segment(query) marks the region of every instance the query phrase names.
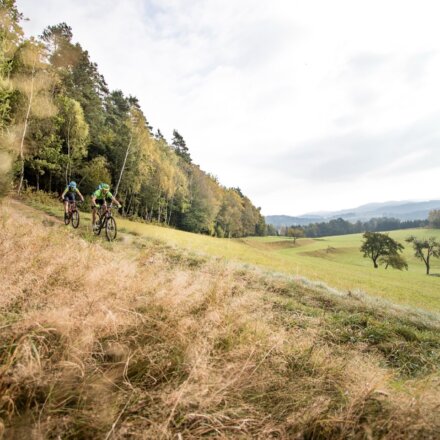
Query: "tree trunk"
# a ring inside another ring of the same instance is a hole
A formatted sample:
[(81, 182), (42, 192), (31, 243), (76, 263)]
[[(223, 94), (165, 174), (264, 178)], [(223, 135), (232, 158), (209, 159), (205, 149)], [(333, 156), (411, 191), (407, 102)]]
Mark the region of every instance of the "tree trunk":
[(172, 211), (172, 201), (170, 205), (168, 219), (166, 223), (167, 223), (169, 227), (171, 219)]
[(167, 224), (168, 212), (168, 203), (166, 203), (164, 208), (163, 215), (164, 220), (165, 224)]
[(133, 192), (131, 192), (130, 195), (129, 204), (127, 210), (127, 215), (131, 214), (130, 213), (130, 210), (132, 205), (133, 197)]
[(35, 68), (36, 62), (36, 58), (32, 68), (31, 87), (29, 97), (29, 101), (25, 119), (23, 132), (21, 140), (20, 149), (20, 159), (21, 163), (20, 178), (18, 190), (18, 194), (20, 194), (22, 189), (24, 176), (24, 143), (28, 125), (32, 103), (34, 90)]
[(39, 191), (39, 176), (40, 178), (39, 173), (37, 170), (36, 177), (36, 190)]
[(122, 177), (123, 173), (125, 169), (127, 159), (130, 149), (132, 143), (133, 135), (131, 130), (130, 134), (130, 138), (129, 143), (127, 147), (126, 153), (124, 158), (123, 165), (122, 165), (119, 177), (117, 184), (115, 188), (114, 196), (116, 197), (118, 192)]
[(68, 157), (68, 161), (66, 167), (66, 184), (67, 186), (71, 179), (71, 160), (70, 141), (70, 134), (71, 118), (69, 118), (69, 123), (67, 133), (67, 141)]

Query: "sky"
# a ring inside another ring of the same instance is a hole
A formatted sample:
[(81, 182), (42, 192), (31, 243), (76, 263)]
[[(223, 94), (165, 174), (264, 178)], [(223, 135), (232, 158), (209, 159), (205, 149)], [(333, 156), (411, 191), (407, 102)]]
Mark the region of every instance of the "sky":
[(170, 141), (175, 128), (184, 136), (194, 162), (218, 178), (223, 185), (238, 187), (267, 215), (281, 214), (298, 215), (308, 212), (349, 208), (372, 202), (440, 199), (440, 27), (438, 23), (440, 4), (437, 0), (331, 0), (17, 0), (18, 9), (29, 19), (23, 25), (27, 35), (39, 35), (46, 26), (64, 22), (72, 27), (75, 40), (88, 50), (110, 87), (138, 97), (148, 121)]

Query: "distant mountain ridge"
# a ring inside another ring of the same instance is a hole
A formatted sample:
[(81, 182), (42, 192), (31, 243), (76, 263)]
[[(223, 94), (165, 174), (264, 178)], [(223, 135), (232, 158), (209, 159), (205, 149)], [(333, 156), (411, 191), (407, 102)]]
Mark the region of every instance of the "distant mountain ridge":
[(379, 217), (391, 217), (399, 219), (403, 221), (408, 220), (422, 220), (427, 218), (430, 211), (434, 209), (440, 209), (440, 200), (432, 200), (419, 202), (403, 201), (394, 201), (378, 203), (369, 203), (355, 208), (336, 211), (307, 213), (299, 216), (275, 215), (266, 216), (266, 223), (271, 224), (277, 227), (295, 225), (307, 225), (311, 223), (324, 222), (339, 218), (352, 222), (361, 221), (367, 221), (372, 218)]

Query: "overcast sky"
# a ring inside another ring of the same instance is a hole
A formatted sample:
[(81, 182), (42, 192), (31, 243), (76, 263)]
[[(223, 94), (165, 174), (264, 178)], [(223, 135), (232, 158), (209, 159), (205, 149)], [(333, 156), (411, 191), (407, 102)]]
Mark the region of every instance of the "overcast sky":
[(17, 0), (18, 8), (31, 20), (23, 24), (28, 35), (37, 35), (48, 25), (65, 21), (73, 28), (74, 38), (90, 53), (110, 87), (137, 96), (150, 123), (170, 140), (174, 127), (184, 136), (194, 161), (228, 186), (239, 186), (265, 214), (302, 214), (306, 212), (354, 207), (365, 203), (392, 200), (440, 199), (440, 2), (423, 0), (345, 0)]

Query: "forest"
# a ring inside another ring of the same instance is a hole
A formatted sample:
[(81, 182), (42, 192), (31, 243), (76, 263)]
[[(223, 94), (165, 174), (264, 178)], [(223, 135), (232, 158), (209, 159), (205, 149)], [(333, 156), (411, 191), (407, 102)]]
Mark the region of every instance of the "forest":
[(32, 191), (41, 191), (60, 194), (70, 180), (76, 180), (82, 193), (89, 196), (102, 181), (111, 184), (113, 192), (123, 205), (122, 215), (143, 221), (154, 222), (189, 231), (223, 237), (237, 237), (267, 234), (267, 228), (261, 212), (239, 188), (226, 188), (215, 177), (194, 163), (185, 140), (178, 130), (174, 130), (172, 139), (168, 142), (159, 129), (154, 130), (135, 96), (126, 96), (122, 90), (111, 90), (87, 51), (74, 39), (72, 29), (65, 23), (49, 26), (37, 37), (26, 38), (21, 25), (22, 15), (13, 0), (0, 0), (0, 189), (4, 194), (12, 190), (19, 194)]

